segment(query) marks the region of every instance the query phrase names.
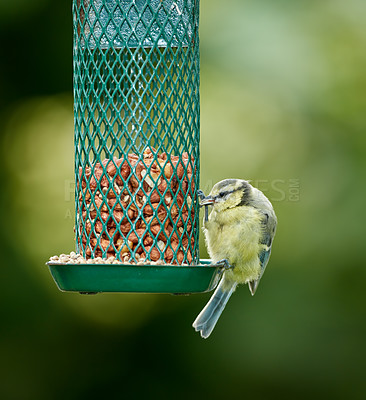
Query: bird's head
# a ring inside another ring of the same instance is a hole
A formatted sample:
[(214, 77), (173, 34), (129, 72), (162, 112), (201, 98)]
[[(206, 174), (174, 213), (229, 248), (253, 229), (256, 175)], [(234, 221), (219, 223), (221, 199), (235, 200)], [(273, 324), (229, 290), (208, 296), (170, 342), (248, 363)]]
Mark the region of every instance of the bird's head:
[(200, 205), (213, 205), (217, 211), (223, 211), (230, 208), (235, 208), (233, 207), (248, 205), (249, 198), (251, 193), (252, 187), (247, 181), (238, 179), (226, 179), (215, 184), (210, 193), (210, 194), (201, 201)]

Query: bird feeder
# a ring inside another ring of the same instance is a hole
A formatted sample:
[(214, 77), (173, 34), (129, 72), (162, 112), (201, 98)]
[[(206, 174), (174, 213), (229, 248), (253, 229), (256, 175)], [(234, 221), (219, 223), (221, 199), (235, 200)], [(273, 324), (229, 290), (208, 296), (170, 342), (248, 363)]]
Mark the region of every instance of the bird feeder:
[[(73, 265), (49, 262), (49, 268), (60, 289), (83, 292), (163, 292), (182, 293), (201, 292), (213, 289), (219, 278), (220, 268), (199, 259), (199, 205), (198, 198), (200, 163), (199, 139), (200, 117), (199, 90), (200, 69), (199, 46), (199, 0), (73, 0), (74, 119), (75, 167), (75, 225), (76, 253), (81, 254), (88, 263)], [(114, 259), (120, 263), (89, 263), (89, 260)]]

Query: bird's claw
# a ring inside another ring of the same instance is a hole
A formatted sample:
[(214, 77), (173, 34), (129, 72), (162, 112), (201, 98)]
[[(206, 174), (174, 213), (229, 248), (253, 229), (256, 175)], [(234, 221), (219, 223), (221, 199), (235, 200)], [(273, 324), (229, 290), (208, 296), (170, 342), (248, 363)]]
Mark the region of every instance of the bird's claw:
[(203, 191), (199, 189), (197, 192), (198, 197), (202, 200), (206, 198), (206, 197)]
[[(206, 205), (199, 203), (200, 208), (201, 207), (205, 207), (204, 214), (204, 222), (207, 222), (208, 220), (208, 207), (207, 203)], [(197, 194), (201, 201), (202, 201), (207, 198), (206, 197), (203, 191), (199, 189), (198, 191), (197, 189)]]
[(226, 270), (233, 269), (234, 267), (235, 266), (231, 265), (227, 259), (222, 259), (215, 263), (215, 265), (220, 267), (220, 266), (224, 268)]

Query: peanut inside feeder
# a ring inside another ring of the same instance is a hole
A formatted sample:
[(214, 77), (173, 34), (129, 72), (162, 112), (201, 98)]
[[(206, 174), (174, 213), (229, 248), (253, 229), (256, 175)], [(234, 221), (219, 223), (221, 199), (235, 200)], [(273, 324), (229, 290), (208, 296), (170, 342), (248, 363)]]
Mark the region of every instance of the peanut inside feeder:
[(192, 168), (193, 160), (184, 152), (181, 158), (173, 155), (168, 158), (166, 153), (158, 154), (155, 149), (146, 149), (141, 160), (136, 154), (128, 154), (127, 160), (123, 159), (104, 160), (101, 164), (97, 163), (93, 169), (88, 168), (82, 176), (83, 169), (79, 169), (82, 186), (79, 196), (79, 206), (82, 211), (82, 219), (77, 230), (82, 234), (82, 244), (85, 248), (86, 258), (95, 257), (116, 257), (124, 262), (149, 260), (154, 261), (161, 259), (168, 263), (191, 264), (194, 245), (193, 229), (195, 218), (195, 210), (192, 198), (194, 191)]

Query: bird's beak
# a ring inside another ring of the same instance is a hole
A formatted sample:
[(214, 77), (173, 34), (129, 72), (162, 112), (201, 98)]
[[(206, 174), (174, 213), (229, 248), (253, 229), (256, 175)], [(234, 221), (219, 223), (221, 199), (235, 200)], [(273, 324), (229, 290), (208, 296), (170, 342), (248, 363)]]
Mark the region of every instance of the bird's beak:
[(214, 203), (215, 201), (215, 200), (212, 196), (209, 196), (205, 197), (205, 198), (201, 200), (200, 205), (201, 206), (210, 205)]

